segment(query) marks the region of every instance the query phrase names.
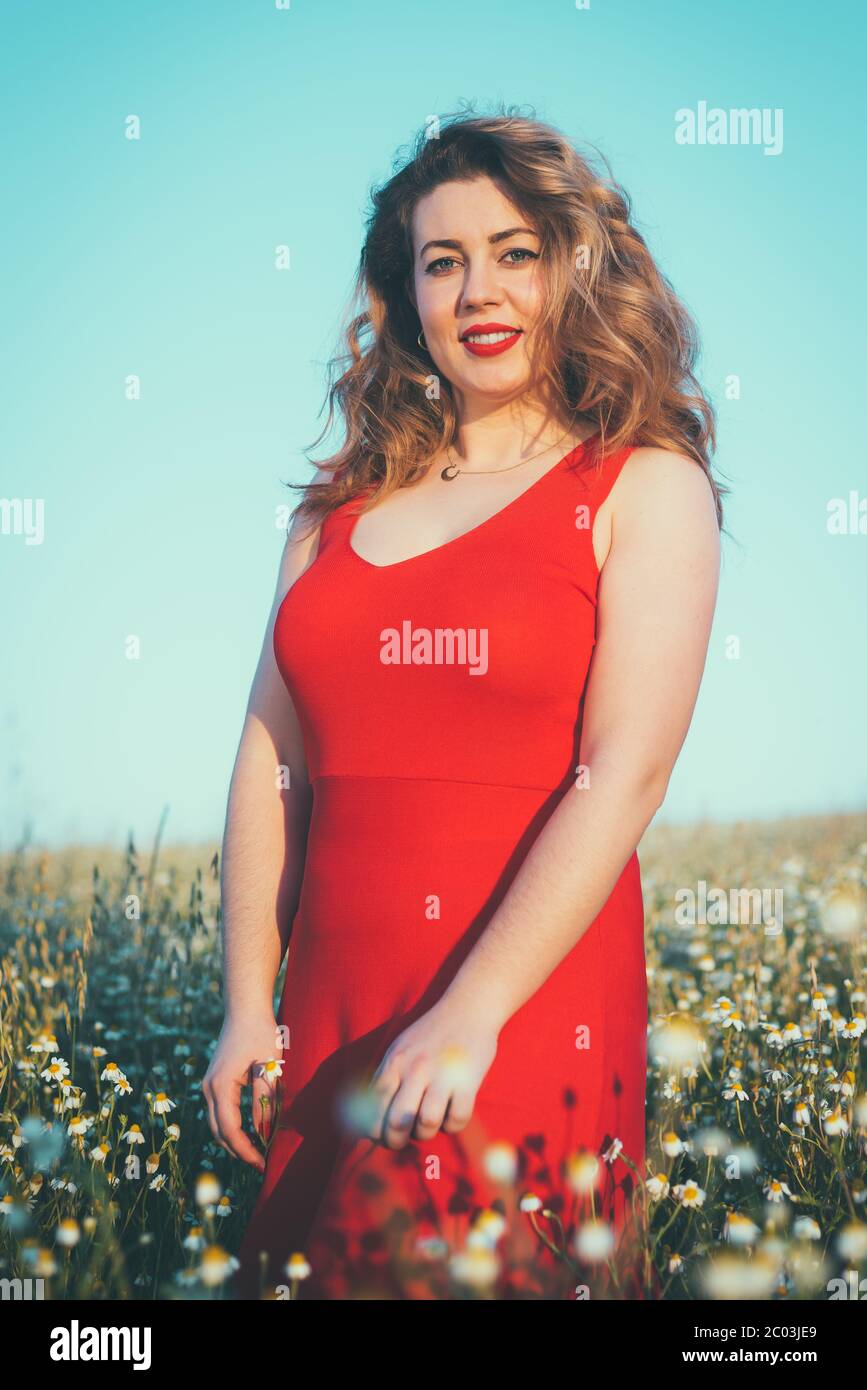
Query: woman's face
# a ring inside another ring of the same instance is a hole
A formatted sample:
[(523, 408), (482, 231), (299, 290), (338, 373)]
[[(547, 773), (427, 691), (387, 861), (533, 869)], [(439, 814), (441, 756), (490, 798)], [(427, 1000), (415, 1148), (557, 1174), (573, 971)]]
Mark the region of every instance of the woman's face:
[(532, 336), (538, 325), (542, 302), (541, 238), (489, 177), (478, 177), (469, 182), (444, 182), (417, 203), (413, 217), (414, 291), (425, 342), (438, 370), (468, 402), (474, 397), (508, 400), (526, 389), (531, 380)]

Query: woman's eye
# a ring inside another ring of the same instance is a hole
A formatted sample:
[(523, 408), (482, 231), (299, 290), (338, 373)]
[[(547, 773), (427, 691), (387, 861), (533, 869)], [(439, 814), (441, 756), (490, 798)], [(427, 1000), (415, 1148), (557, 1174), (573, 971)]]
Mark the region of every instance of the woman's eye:
[(436, 268), (450, 262), (454, 262), (455, 258), (446, 256), (437, 259), (426, 267), (426, 273), (430, 274), (436, 272)]
[[(532, 251), (527, 248), (510, 248), (502, 258), (505, 262), (506, 257), (512, 256), (521, 257), (508, 263), (514, 265), (520, 265), (525, 263), (527, 259), (534, 260), (539, 258), (538, 253)], [(452, 265), (457, 264), (457, 258), (448, 256), (444, 256), (437, 259), (426, 267), (426, 273), (435, 275), (442, 273)]]

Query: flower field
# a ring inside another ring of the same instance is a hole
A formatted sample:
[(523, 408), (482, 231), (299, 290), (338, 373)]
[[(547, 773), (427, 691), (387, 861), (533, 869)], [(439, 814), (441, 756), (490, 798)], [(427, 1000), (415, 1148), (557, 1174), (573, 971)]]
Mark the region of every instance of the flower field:
[[(503, 1201), (477, 1214), (463, 1246), (416, 1237), (404, 1222), (395, 1259), (440, 1298), (493, 1298), (514, 1262), (521, 1297), (822, 1300), (854, 1296), (867, 1271), (867, 1084), (864, 1073), (867, 933), (867, 814), (728, 826), (653, 827), (639, 848), (646, 909), (649, 994), (647, 1171), (633, 1172), (616, 1139), (603, 1155), (575, 1153), (562, 1176), (584, 1213), (573, 1235), (529, 1185), (518, 1186), (508, 1146), (493, 1144), (486, 1163), (502, 1182)], [(45, 1299), (224, 1299), (230, 1297), (234, 1258), (261, 1178), (212, 1141), (200, 1086), (221, 1023), (218, 869), (214, 848), (161, 848), (143, 857), (130, 844), (125, 854), (88, 850), (40, 851), (27, 847), (0, 857), (0, 1279), (38, 1279)], [(606, 1169), (630, 1181), (635, 1237), (627, 1251), (595, 1215), (593, 1195)], [(266, 1297), (301, 1297), (309, 1266), (300, 1250), (287, 1263), (286, 1282)]]

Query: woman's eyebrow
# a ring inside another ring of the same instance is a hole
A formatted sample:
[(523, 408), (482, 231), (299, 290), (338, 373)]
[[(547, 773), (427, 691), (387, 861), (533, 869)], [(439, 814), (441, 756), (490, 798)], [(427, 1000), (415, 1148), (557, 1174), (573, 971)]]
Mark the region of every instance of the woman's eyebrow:
[[(515, 227), (492, 234), (488, 239), (490, 244), (495, 244), (512, 236), (520, 234), (538, 236), (538, 233), (527, 227)], [(433, 247), (440, 247), (458, 250), (462, 249), (462, 242), (458, 239), (438, 239), (426, 242), (418, 252), (419, 258)]]

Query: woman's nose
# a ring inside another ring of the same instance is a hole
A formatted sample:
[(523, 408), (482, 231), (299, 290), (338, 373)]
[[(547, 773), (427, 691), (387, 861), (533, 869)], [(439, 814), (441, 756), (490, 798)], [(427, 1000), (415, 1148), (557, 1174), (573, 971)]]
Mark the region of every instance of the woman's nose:
[(502, 302), (502, 292), (497, 284), (496, 279), (490, 267), (481, 266), (471, 267), (466, 273), (462, 289), (462, 307), (466, 309), (486, 304), (496, 304)]

